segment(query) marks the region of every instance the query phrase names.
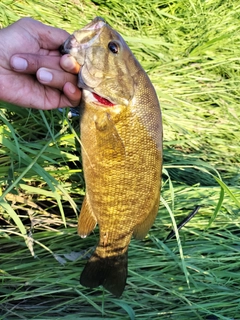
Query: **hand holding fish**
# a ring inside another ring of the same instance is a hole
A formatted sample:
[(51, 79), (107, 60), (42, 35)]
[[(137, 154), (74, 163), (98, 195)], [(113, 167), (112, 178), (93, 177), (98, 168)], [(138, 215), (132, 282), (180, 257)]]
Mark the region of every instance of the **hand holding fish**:
[(45, 25), (30, 18), (24, 18), (5, 28), (0, 30), (0, 99), (21, 106), (42, 109), (52, 109), (78, 105), (81, 97), (81, 92), (77, 85), (77, 79), (76, 75), (80, 69), (74, 58), (67, 55), (61, 57), (58, 48), (69, 35), (66, 31)]

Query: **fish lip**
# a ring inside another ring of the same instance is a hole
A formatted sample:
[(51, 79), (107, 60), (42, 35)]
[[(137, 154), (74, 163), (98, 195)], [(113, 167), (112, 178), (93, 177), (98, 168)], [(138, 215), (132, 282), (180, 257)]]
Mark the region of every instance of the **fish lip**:
[[(92, 31), (94, 30), (95, 35), (89, 40), (85, 42), (79, 43), (77, 37), (78, 31), (76, 31), (66, 39), (66, 41), (59, 47), (59, 51), (63, 54), (70, 53), (77, 53), (79, 49), (83, 50), (86, 49), (92, 45), (92, 43), (94, 43), (96, 38), (99, 37), (99, 32), (100, 34), (101, 30), (106, 23), (104, 19), (100, 17), (96, 17), (92, 22), (92, 23), (88, 25), (81, 29), (81, 32), (85, 30), (87, 35), (87, 31)], [(84, 39), (87, 40), (88, 38)]]
[[(59, 47), (59, 52), (60, 50), (61, 54), (72, 53), (69, 51), (73, 51), (77, 52), (77, 50), (81, 49), (85, 49), (92, 45), (92, 44), (99, 35), (100, 32), (102, 28), (106, 25), (106, 21), (101, 17), (96, 16), (89, 24), (88, 24), (80, 30), (77, 31), (76, 31), (66, 39), (64, 43)], [(81, 32), (79, 33), (83, 33), (83, 37), (84, 38), (80, 37), (81, 41), (84, 40), (87, 42), (82, 42), (81, 45), (78, 41), (78, 35), (79, 31)], [(90, 31), (94, 34), (89, 41), (88, 35), (88, 31)], [(85, 40), (84, 37), (84, 33), (85, 35)]]
[(59, 50), (62, 55), (70, 53), (71, 55), (72, 50), (76, 50), (75, 51), (79, 49), (79, 43), (78, 43), (76, 38), (73, 33), (72, 35), (70, 35), (67, 39), (59, 48)]

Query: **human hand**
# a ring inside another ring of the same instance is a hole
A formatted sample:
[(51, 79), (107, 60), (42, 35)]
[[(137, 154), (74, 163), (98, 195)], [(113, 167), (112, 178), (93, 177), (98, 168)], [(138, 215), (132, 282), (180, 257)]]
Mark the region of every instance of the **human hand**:
[(68, 55), (61, 56), (58, 50), (59, 46), (64, 42), (69, 35), (66, 31), (48, 26), (41, 23), (30, 18), (24, 18), (0, 31), (0, 99), (21, 106), (47, 110), (52, 109), (78, 105), (81, 97), (81, 92), (77, 85), (77, 77), (80, 67), (73, 58)]

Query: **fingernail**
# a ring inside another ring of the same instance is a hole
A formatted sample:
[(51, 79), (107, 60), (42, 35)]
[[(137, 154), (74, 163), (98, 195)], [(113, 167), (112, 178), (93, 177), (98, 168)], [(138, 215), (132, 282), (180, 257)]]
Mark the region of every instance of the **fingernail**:
[(28, 64), (27, 60), (24, 59), (19, 57), (13, 57), (11, 63), (13, 68), (17, 70), (22, 71), (26, 70), (28, 66)]
[(70, 93), (74, 94), (76, 91), (76, 87), (71, 83), (68, 84), (68, 89), (70, 92)]
[(53, 77), (52, 73), (51, 73), (48, 71), (44, 69), (39, 69), (38, 74), (39, 81), (40, 80), (44, 82), (48, 83), (52, 81)]

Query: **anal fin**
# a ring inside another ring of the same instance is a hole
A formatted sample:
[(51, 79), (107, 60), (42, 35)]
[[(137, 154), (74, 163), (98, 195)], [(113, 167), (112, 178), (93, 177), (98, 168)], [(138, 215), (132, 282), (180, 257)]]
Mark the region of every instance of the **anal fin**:
[(78, 221), (78, 234), (83, 238), (90, 234), (95, 227), (97, 222), (97, 220), (91, 209), (86, 196), (85, 197), (82, 206)]

